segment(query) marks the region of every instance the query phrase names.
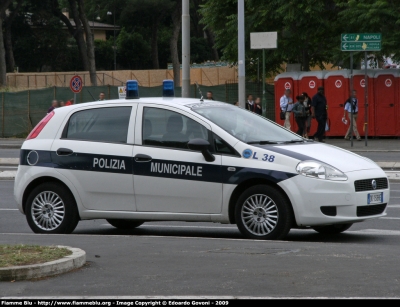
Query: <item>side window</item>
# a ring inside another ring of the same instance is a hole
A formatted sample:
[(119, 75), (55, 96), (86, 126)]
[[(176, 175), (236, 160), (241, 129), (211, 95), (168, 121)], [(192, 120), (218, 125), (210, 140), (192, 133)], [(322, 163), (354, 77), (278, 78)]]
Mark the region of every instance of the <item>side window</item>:
[(142, 130), (142, 135), (143, 145), (147, 145), (183, 149), (188, 149), (187, 144), (191, 139), (198, 138), (208, 140), (208, 131), (205, 127), (193, 120), (185, 116), (175, 112), (163, 109), (153, 108), (144, 108)]
[(111, 107), (109, 108), (103, 108), (91, 109), (75, 112), (70, 118), (63, 136), (64, 138), (78, 140), (99, 141), (117, 143), (127, 143), (127, 138), (128, 128), (131, 111), (131, 107)]
[(233, 148), (221, 138), (215, 134), (213, 134), (215, 150), (216, 153), (231, 155), (237, 156), (241, 157), (240, 156), (236, 151), (234, 148)]

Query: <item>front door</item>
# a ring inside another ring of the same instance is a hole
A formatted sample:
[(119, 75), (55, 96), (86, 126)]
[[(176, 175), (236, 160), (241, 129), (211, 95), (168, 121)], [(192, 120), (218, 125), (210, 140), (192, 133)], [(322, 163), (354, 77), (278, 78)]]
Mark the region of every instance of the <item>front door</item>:
[(189, 150), (187, 144), (190, 139), (197, 138), (209, 139), (211, 135), (210, 127), (199, 119), (172, 107), (147, 106), (139, 105), (137, 116), (135, 146), (133, 154), (134, 172), (134, 188), (137, 210), (143, 212), (203, 213), (211, 214), (221, 212), (222, 198), (221, 155), (215, 155), (215, 162), (206, 162), (202, 153)]

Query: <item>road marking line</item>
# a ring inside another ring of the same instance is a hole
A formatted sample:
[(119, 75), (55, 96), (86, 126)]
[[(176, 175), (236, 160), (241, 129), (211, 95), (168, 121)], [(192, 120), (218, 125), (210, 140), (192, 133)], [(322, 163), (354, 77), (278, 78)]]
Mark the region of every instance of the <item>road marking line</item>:
[(0, 209), (0, 210), (5, 211), (17, 211), (20, 209)]
[(396, 220), (400, 220), (400, 218), (396, 217), (382, 217), (379, 219), (389, 219)]

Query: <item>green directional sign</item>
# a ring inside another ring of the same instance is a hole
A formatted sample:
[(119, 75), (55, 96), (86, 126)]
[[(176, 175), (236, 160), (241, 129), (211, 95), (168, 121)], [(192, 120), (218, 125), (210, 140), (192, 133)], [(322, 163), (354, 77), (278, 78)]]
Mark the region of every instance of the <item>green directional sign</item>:
[(381, 49), (381, 42), (341, 42), (341, 51), (380, 51)]
[(341, 34), (341, 41), (344, 42), (380, 42), (382, 37), (381, 33), (347, 33), (345, 34)]

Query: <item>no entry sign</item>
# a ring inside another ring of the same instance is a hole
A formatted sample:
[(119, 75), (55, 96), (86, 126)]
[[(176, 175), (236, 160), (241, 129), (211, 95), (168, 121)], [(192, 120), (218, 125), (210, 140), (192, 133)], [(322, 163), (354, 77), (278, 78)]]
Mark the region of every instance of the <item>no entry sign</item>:
[(76, 75), (72, 77), (70, 81), (70, 88), (72, 92), (76, 94), (77, 93), (81, 92), (83, 84), (82, 78), (80, 76)]

